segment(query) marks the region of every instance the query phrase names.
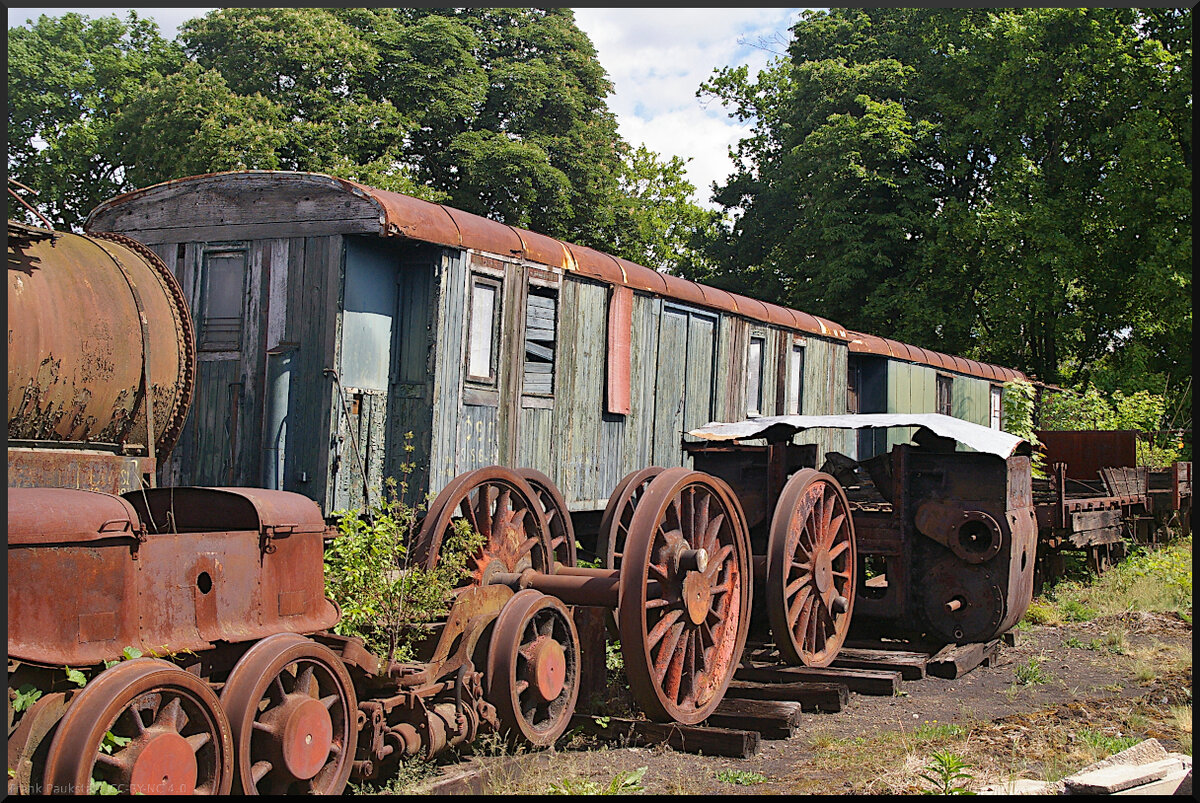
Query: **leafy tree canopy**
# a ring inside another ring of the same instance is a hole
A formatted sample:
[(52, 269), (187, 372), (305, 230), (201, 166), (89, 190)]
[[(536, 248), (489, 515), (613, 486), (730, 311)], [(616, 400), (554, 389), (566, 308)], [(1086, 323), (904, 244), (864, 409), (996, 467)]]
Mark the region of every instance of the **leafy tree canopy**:
[(806, 13), (794, 29), (789, 53), (753, 80), (744, 68), (719, 69), (700, 91), (724, 102), (734, 117), (753, 126), (736, 150), (737, 169), (713, 196), (734, 221), (709, 247), (710, 262), (691, 275), (824, 314), (853, 328), (1023, 369), (1045, 380), (1081, 384), (1094, 380), (1127, 393), (1179, 388), (1191, 372), (1191, 10), (1187, 9), (1051, 9), (841, 9)]
[(78, 225), (95, 204), (122, 191), (178, 177), (226, 169), (283, 169), (325, 172), (452, 205), (482, 215), (668, 268), (689, 261), (686, 226), (710, 219), (687, 198), (692, 189), (682, 178), (682, 164), (624, 144), (605, 100), (612, 88), (589, 39), (576, 26), (570, 9), (233, 8), (216, 10), (182, 25), (177, 43), (164, 40), (153, 23), (137, 18), (42, 17), (30, 28), (9, 29), (9, 174), (33, 188), (46, 188), (38, 203), (60, 225)]

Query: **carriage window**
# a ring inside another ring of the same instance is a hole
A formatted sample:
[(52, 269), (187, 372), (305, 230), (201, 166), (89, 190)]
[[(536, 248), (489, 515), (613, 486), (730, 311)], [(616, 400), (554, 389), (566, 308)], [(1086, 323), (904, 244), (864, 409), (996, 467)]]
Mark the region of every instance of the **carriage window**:
[(763, 361), (765, 338), (753, 335), (750, 339), (747, 364), (746, 402), (748, 415), (761, 415), (763, 395), (762, 381), (763, 373)]
[(936, 412), (948, 416), (952, 415), (952, 378), (948, 376), (938, 375), (936, 378)]
[(197, 348), (204, 351), (238, 351), (242, 346), (243, 306), (245, 297), (246, 251), (241, 249), (205, 252), (202, 273), (203, 277), (201, 322)]
[(803, 384), (804, 358), (804, 344), (793, 344), (789, 362), (789, 378), (787, 414), (801, 414), (803, 398), (802, 390)]
[(1002, 389), (998, 387), (992, 387), (990, 395), (990, 424), (991, 428), (999, 430), (1002, 424)]
[(551, 395), (554, 390), (554, 372), (556, 340), (557, 291), (530, 286), (526, 307), (523, 391), (528, 394)]
[(500, 282), (475, 275), (472, 282), (468, 343), (467, 373), (470, 380), (492, 384), (496, 384), (496, 365)]

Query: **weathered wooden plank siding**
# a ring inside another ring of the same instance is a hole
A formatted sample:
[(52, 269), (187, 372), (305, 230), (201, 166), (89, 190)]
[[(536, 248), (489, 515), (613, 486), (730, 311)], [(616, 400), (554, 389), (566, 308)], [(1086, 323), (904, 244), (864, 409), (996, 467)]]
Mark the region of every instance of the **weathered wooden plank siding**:
[[(689, 316), (684, 411), (681, 427), (684, 440), (696, 441), (687, 432), (711, 421), (714, 404), (714, 384), (715, 354), (718, 319), (714, 316), (694, 314)], [(681, 466), (691, 461), (681, 455)]]
[[(653, 465), (654, 414), (659, 328), (662, 305), (661, 299), (635, 293), (632, 315), (631, 360), (631, 397), (630, 412), (625, 418), (623, 434), (624, 440), (623, 448), (624, 458), (621, 475)], [(606, 496), (610, 495), (615, 485), (607, 491)]]
[(135, 232), (138, 240), (148, 244), (194, 241), (198, 242), (260, 237), (268, 230), (275, 236), (312, 236), (357, 233), (379, 234), (382, 228), (379, 207), (366, 198), (346, 192), (343, 186), (332, 180), (315, 187), (311, 178), (278, 176), (273, 179), (274, 186), (250, 191), (230, 190), (226, 179), (215, 176), (206, 180), (176, 186), (173, 190), (155, 195), (153, 203), (131, 203), (101, 211), (89, 224), (96, 231)]
[[(801, 406), (804, 415), (842, 414), (846, 412), (846, 391), (847, 349), (845, 344), (812, 336), (806, 336)], [(818, 445), (818, 466), (822, 463), (826, 452), (835, 451), (849, 455), (853, 447), (853, 435), (850, 431), (822, 429), (799, 433), (794, 439), (795, 443), (802, 444), (813, 443)]]
[[(441, 261), (441, 250), (408, 247), (401, 253), (398, 280), (398, 310), (393, 348), (396, 362), (393, 372), (396, 377), (392, 390), (386, 436), (387, 450), (385, 475), (407, 483), (406, 501), (412, 504), (424, 503), (429, 487), (433, 416), (432, 401), (435, 370), (434, 355), (435, 351), (434, 324), (437, 303), (435, 281)], [(405, 463), (411, 463), (411, 470), (405, 471)]]
[(459, 426), (461, 417), (464, 357), (465, 353), (466, 299), (469, 276), (465, 252), (446, 249), (437, 276), (437, 342), (434, 353), (434, 372), (431, 452), (428, 490), (435, 495), (458, 473), (456, 453), (459, 445)]
[[(607, 288), (599, 283), (566, 279), (561, 288), (560, 342), (563, 346), (559, 373), (560, 389), (556, 391), (551, 435), (555, 442), (554, 473), (562, 479), (559, 485), (572, 509), (594, 508), (598, 500), (608, 498), (600, 489), (601, 463), (607, 461), (620, 465), (621, 454), (602, 454), (600, 436), (606, 362)], [(607, 467), (603, 473), (607, 476), (615, 471)]]

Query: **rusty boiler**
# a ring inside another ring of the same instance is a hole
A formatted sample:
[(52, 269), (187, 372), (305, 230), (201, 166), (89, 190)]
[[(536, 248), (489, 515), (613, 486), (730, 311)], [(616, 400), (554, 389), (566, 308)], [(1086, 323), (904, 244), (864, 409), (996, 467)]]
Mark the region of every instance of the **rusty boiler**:
[(81, 236), (8, 222), (8, 459), (10, 487), (52, 486), (117, 493), (153, 484), (155, 461), (174, 446), (187, 412), (194, 380), (195, 356), (190, 312), (177, 282), (157, 254), (132, 240), (116, 235)]

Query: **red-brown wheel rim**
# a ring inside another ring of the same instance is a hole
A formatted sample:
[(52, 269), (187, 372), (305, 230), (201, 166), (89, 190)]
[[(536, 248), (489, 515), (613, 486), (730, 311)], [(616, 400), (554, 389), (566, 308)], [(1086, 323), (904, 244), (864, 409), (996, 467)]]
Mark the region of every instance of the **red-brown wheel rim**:
[(635, 697), (652, 720), (697, 724), (705, 719), (720, 702), (731, 680), (745, 644), (749, 620), (751, 585), (748, 533), (741, 508), (726, 484), (718, 478), (681, 468), (666, 469), (650, 482), (631, 522), (621, 569), (618, 623), (625, 668)]
[(856, 547), (852, 520), (844, 490), (831, 475), (805, 468), (793, 475), (783, 489), (772, 520), (768, 546), (766, 586), (766, 604), (776, 644), (782, 656), (790, 663), (816, 667), (827, 666), (833, 661), (845, 640), (850, 624), (854, 600), (856, 564)]
[(495, 706), (502, 728), (511, 735), (535, 747), (551, 746), (566, 729), (574, 712), (579, 688), (579, 640), (572, 618), (561, 601), (531, 589), (526, 589), (514, 595), (501, 611), (494, 627), (487, 658), (487, 699)]
[(650, 481), (664, 470), (662, 467), (652, 466), (626, 475), (614, 490), (607, 504), (601, 520), (597, 544), (597, 557), (602, 558), (604, 568), (619, 568), (633, 515)]
[(466, 568), (468, 575), (459, 586), (466, 587), (488, 584), (494, 575), (501, 573), (517, 573), (531, 568), (541, 573), (549, 573), (552, 567), (552, 551), (549, 533), (536, 494), (526, 481), (510, 469), (493, 466), (468, 472), (456, 478), (435, 498), (422, 524), (412, 551), (412, 558), (425, 569), (433, 569), (438, 563), (445, 538), (452, 534), (458, 521), (462, 521), (483, 537), (483, 546), (468, 558)]
[(352, 768), (355, 739), (357, 705), (353, 684), (343, 664), (331, 650), (297, 634), (283, 633), (264, 638), (243, 655), (230, 674), (221, 694), (221, 702), (229, 716), (236, 756), (238, 792), (244, 794), (339, 794), (344, 788)]
[(63, 716), (47, 753), (45, 775), (47, 794), (88, 794), (105, 789), (105, 784), (125, 793), (158, 794), (229, 794), (233, 780), (234, 764), (230, 726), (216, 696), (203, 680), (166, 661), (143, 658), (124, 662), (101, 673), (81, 691)]
[(532, 488), (540, 504), (550, 538), (550, 544), (555, 561), (567, 567), (576, 567), (577, 561), (575, 534), (572, 521), (565, 499), (550, 479), (545, 474), (533, 469), (520, 469), (518, 473)]

